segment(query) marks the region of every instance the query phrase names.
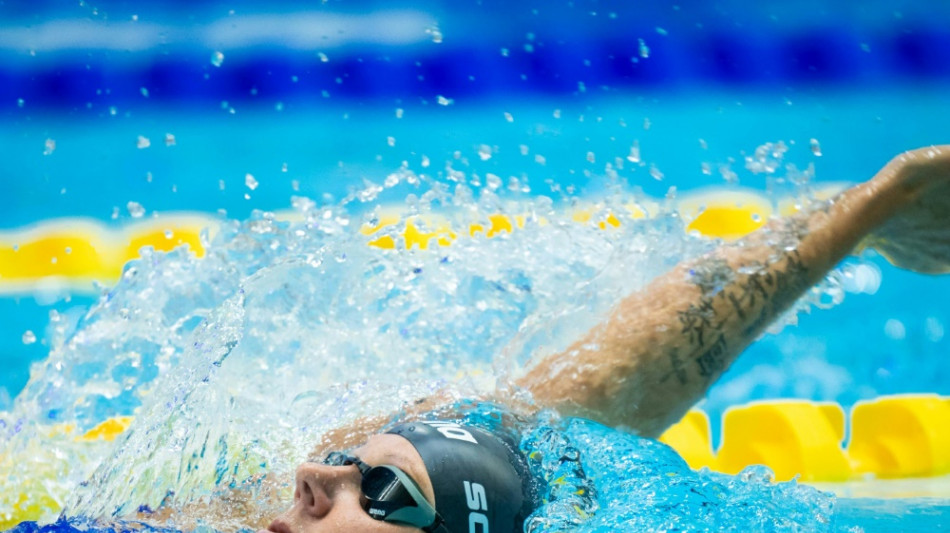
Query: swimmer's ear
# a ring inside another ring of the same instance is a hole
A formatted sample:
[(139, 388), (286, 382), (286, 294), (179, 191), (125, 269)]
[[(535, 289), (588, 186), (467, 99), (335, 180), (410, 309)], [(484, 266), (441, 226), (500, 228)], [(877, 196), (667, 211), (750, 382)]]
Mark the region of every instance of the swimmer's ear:
[(891, 202), (895, 209), (861, 244), (858, 248), (873, 247), (896, 266), (922, 273), (937, 274), (950, 272), (950, 144), (914, 150), (898, 156), (871, 182), (884, 202)]

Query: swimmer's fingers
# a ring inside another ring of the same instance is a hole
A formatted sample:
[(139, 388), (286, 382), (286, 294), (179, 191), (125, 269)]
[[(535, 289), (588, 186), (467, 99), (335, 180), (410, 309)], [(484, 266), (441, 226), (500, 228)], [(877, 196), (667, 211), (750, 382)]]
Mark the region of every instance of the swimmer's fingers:
[(934, 274), (950, 272), (950, 146), (946, 145), (919, 149), (905, 153), (893, 160), (871, 184), (880, 186), (877, 192), (883, 201), (893, 205), (893, 211), (862, 244), (876, 249), (894, 265), (918, 272)]

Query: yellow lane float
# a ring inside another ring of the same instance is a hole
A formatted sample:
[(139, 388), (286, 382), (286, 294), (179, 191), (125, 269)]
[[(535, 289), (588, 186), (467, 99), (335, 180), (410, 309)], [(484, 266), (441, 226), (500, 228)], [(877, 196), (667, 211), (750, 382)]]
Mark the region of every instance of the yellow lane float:
[(848, 450), (856, 472), (874, 474), (880, 477), (906, 477), (939, 475), (950, 472), (950, 399), (931, 394), (918, 395), (906, 395), (882, 398), (856, 404), (852, 412), (851, 440)]
[(92, 219), (67, 219), (43, 221), (29, 227), (11, 231), (0, 231), (0, 294), (22, 293), (46, 287), (66, 287), (74, 292), (87, 293), (94, 289), (93, 281), (110, 284), (117, 280), (125, 263), (138, 257), (141, 247), (149, 246), (159, 251), (169, 251), (178, 246), (187, 245), (198, 257), (204, 254), (200, 236), (202, 230), (208, 228), (212, 232), (219, 222), (209, 216), (200, 214), (180, 214), (135, 223), (122, 228), (113, 228)]

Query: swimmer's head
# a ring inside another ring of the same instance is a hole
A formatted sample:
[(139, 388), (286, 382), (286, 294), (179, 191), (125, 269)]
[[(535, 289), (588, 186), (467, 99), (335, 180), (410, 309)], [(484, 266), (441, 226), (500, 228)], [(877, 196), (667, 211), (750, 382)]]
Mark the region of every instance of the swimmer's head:
[(388, 432), (402, 437), (409, 441), (421, 457), (431, 482), (435, 498), (435, 509), (442, 518), (449, 532), (508, 532), (521, 531), (523, 521), (531, 510), (531, 499), (526, 490), (530, 485), (525, 461), (513, 445), (500, 436), (478, 428), (445, 421), (426, 421), (400, 424)]

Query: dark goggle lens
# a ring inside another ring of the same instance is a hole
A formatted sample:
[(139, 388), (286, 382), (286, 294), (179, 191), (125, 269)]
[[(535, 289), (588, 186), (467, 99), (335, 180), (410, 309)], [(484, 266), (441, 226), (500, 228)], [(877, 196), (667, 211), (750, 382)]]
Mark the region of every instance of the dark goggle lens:
[(391, 470), (379, 467), (375, 467), (366, 472), (363, 477), (361, 485), (361, 490), (369, 502), (370, 507), (386, 512), (405, 507), (417, 507), (416, 502), (403, 484)]

